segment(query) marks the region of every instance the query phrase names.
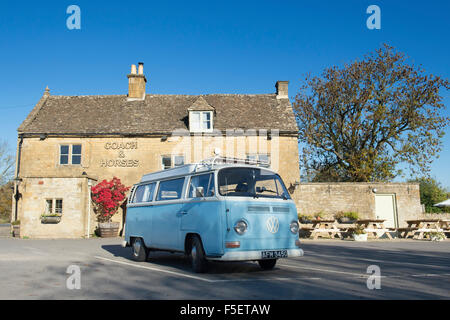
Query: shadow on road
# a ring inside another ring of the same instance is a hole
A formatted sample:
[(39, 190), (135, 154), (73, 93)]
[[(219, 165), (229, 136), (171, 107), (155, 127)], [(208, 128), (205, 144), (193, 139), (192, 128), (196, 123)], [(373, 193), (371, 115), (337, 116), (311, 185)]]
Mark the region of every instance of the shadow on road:
[[(164, 251), (154, 251), (150, 251), (148, 261), (155, 265), (169, 267), (190, 273), (192, 272), (190, 259), (182, 253), (172, 253)], [(228, 274), (243, 273), (243, 274), (264, 272), (257, 263), (251, 262), (228, 262), (208, 261), (208, 274)], [(117, 257), (123, 258), (133, 262), (130, 248), (124, 248), (119, 245), (102, 245), (101, 248)]]
[[(149, 263), (132, 263), (137, 266), (148, 266), (153, 268), (139, 268), (94, 258), (99, 255), (117, 260), (131, 262), (131, 249), (100, 240), (90, 241), (62, 241), (2, 240), (5, 245), (0, 247), (0, 253), (11, 259), (13, 252), (25, 252), (28, 256), (28, 264), (4, 259), (0, 265), (0, 281), (6, 298), (10, 297), (26, 299), (242, 299), (250, 300), (257, 299), (426, 299), (449, 299), (450, 285), (450, 243), (433, 244), (419, 243), (387, 243), (347, 244), (339, 242), (319, 243), (304, 243), (305, 257), (282, 260), (273, 271), (262, 271), (256, 263), (248, 262), (225, 263), (211, 262), (208, 273), (186, 278), (193, 274), (189, 260), (183, 255), (164, 252), (151, 252)], [(380, 290), (368, 290), (366, 277), (357, 276), (366, 274), (367, 265), (380, 264), (382, 277)], [(78, 265), (81, 270), (81, 290), (66, 289), (66, 282), (71, 275), (66, 272), (69, 265)]]

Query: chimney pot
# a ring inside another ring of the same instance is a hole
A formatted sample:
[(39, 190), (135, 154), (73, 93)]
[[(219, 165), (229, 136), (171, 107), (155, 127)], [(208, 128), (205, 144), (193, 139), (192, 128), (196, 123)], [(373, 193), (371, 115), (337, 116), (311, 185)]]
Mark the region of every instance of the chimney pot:
[(131, 74), (136, 74), (137, 73), (136, 70), (136, 65), (132, 64), (131, 67)]
[(144, 64), (143, 62), (139, 62), (138, 65), (138, 74), (143, 75), (143, 68)]
[(48, 86), (46, 86), (43, 96), (45, 97), (49, 97), (50, 95), (50, 88), (49, 90)]

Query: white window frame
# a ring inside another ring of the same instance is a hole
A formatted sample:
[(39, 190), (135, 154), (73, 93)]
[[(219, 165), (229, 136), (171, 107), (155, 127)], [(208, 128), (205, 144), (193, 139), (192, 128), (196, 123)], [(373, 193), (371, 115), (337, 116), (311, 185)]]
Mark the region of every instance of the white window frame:
[[(186, 160), (184, 154), (167, 154), (165, 155), (161, 155), (161, 166), (162, 170), (164, 170), (172, 168), (177, 167), (175, 164), (175, 158), (178, 157), (183, 157), (183, 164), (177, 166), (179, 166), (184, 165)], [(170, 157), (171, 162), (169, 168), (166, 168), (164, 164), (163, 159), (167, 157), (168, 158)]]
[[(65, 166), (69, 166), (71, 165), (76, 166), (82, 166), (83, 158), (82, 154), (83, 152), (83, 145), (80, 143), (64, 143), (59, 145), (58, 156), (58, 165)], [(67, 164), (65, 164), (61, 163), (61, 155), (62, 157), (61, 151), (61, 147), (63, 146), (68, 146), (69, 149), (67, 154), (68, 158)], [(81, 152), (79, 155), (78, 153), (76, 154), (73, 153), (73, 146), (75, 145), (79, 145), (81, 148)], [(73, 156), (80, 156), (80, 163), (78, 164), (72, 164)]]
[[(190, 132), (212, 132), (214, 127), (213, 120), (213, 111), (190, 111), (189, 114), (189, 124)], [(208, 129), (204, 124), (205, 120), (204, 116), (206, 117), (207, 114), (209, 114), (209, 120), (210, 126)], [(195, 121), (194, 117), (195, 113), (199, 115), (199, 119)]]
[[(64, 202), (62, 198), (49, 198), (45, 199), (45, 214), (57, 214), (62, 215), (64, 206)], [(57, 201), (61, 201), (61, 206), (60, 211), (62, 212), (56, 212), (58, 211), (56, 206), (57, 202)], [(47, 204), (51, 203), (51, 207)]]
[(271, 168), (271, 154), (267, 153), (253, 153), (251, 154), (246, 154), (246, 159), (248, 160), (250, 160), (263, 161), (259, 158), (261, 158), (261, 156), (266, 156), (268, 160), (269, 163), (268, 166), (261, 166), (267, 168)]

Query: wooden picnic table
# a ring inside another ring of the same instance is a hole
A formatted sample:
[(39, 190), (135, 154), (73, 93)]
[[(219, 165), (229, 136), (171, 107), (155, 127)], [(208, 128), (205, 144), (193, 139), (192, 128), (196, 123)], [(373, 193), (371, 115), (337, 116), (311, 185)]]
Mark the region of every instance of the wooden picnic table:
[(444, 231), (449, 232), (450, 230), (450, 219), (443, 219), (439, 221), (440, 226)]
[(408, 228), (402, 228), (398, 229), (402, 237), (407, 238), (411, 237), (414, 239), (419, 239), (419, 240), (424, 238), (424, 233), (429, 232), (443, 232), (443, 228), (441, 228), (442, 222), (445, 220), (435, 219), (419, 219), (415, 220), (407, 220)]
[(310, 233), (309, 237), (315, 239), (315, 240), (320, 236), (325, 236), (333, 238), (337, 235), (338, 235), (338, 237), (342, 239), (341, 230), (335, 226), (336, 219), (329, 220), (323, 219), (313, 219), (315, 220), (311, 220), (312, 227), (303, 227), (302, 230), (310, 232)]
[(381, 237), (386, 234), (387, 237), (392, 240), (392, 236), (389, 232), (390, 230), (386, 228), (385, 229), (384, 222), (387, 220), (379, 219), (360, 219), (362, 220), (357, 220), (355, 223), (364, 227), (364, 231), (368, 234), (369, 237), (373, 237), (377, 239)]

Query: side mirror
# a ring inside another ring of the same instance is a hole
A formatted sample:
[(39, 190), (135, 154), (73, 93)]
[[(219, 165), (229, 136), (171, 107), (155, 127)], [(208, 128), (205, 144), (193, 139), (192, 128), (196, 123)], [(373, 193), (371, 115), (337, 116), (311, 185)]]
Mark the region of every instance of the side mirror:
[(196, 197), (204, 197), (204, 188), (202, 187), (196, 187), (195, 191)]

